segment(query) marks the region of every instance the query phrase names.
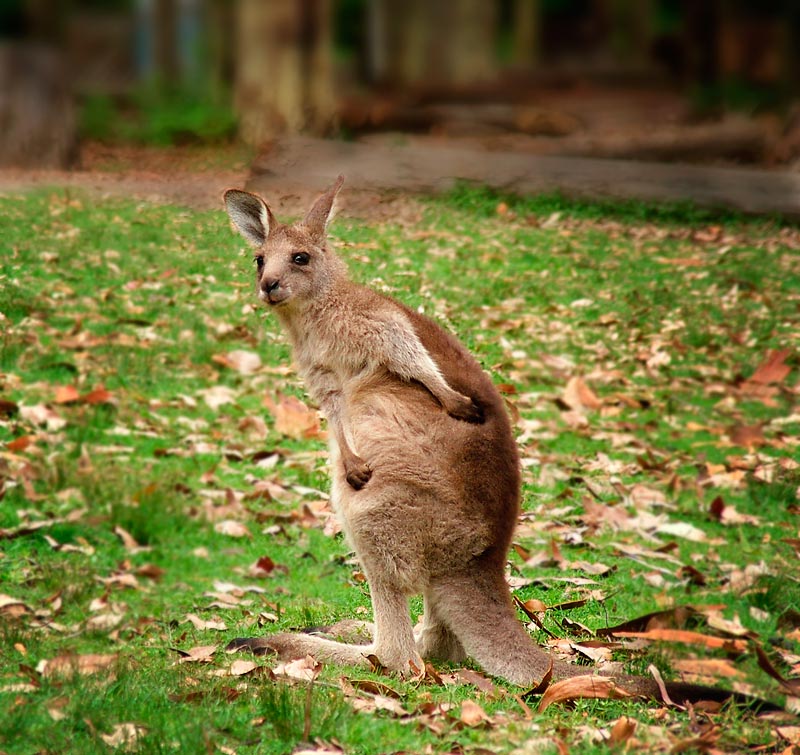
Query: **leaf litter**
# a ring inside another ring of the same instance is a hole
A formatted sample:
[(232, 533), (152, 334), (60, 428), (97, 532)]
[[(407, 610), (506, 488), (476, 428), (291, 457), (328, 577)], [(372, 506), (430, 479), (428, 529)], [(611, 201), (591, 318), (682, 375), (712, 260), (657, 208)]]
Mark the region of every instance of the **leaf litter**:
[[(667, 655), (674, 673), (720, 686), (744, 685), (754, 674), (741, 659), (750, 658), (792, 705), (800, 672), (800, 623), (776, 624), (784, 608), (770, 594), (772, 580), (796, 581), (800, 482), (797, 459), (800, 430), (798, 355), (790, 318), (799, 299), (793, 267), (800, 240), (794, 232), (739, 236), (725, 228), (700, 232), (561, 217), (535, 226), (506, 213), (482, 226), (474, 248), (476, 265), (504, 288), (503, 273), (487, 267), (496, 256), (493, 242), (515, 250), (544, 241), (560, 250), (546, 267), (518, 266), (508, 295), (459, 289), (457, 281), (434, 281), (440, 301), (417, 300), (457, 323), (461, 335), (475, 334), (477, 354), (501, 381), (517, 424), (526, 482), (526, 505), (510, 576), (528, 616), (561, 652), (595, 658), (632, 657), (651, 645)], [(29, 319), (7, 318), (6, 343), (22, 345), (20, 361), (0, 374), (0, 499), (4, 508), (0, 539), (24, 546), (42, 535), (49, 552), (20, 560), (0, 602), (2, 618), (45, 638), (53, 652), (37, 656), (42, 675), (112, 675), (118, 663), (117, 642), (179, 645), (137, 606), (183, 581), (177, 609), (159, 608), (180, 633), (201, 643), (233, 630), (239, 616), (250, 627), (283, 621), (284, 605), (303, 593), (293, 582), (297, 554), (310, 552), (307, 535), (336, 535), (338, 527), (324, 495), (324, 429), (316, 409), (294, 396), (299, 389), (288, 367), (271, 356), (279, 339), (270, 320), (254, 322), (249, 307), (230, 308), (230, 284), (221, 273), (192, 275), (184, 282), (155, 262), (145, 263), (121, 290), (117, 283), (122, 257), (90, 248), (85, 252), (96, 276), (92, 297), (82, 295), (77, 272), (62, 284), (59, 317), (42, 304)], [(488, 737), (506, 730), (508, 717), (529, 721), (537, 715), (500, 685), (471, 669), (447, 670), (422, 670), (416, 695), (399, 682), (349, 683), (365, 714), (396, 717), (441, 739), (471, 728)], [(136, 519), (155, 516), (144, 498), (111, 475), (114, 494), (100, 502), (101, 486), (89, 484), (128, 464), (147, 481), (170, 477), (170, 498), (186, 502), (179, 514), (213, 534), (186, 547), (205, 575), (190, 581), (178, 572), (162, 543)], [(676, 722), (658, 739), (646, 716), (629, 710), (613, 724), (591, 723), (545, 740), (564, 748), (585, 738), (664, 751), (693, 748), (735, 751), (718, 727)], [(28, 591), (21, 586), (41, 580), (38, 562), (88, 570), (90, 600)], [(247, 684), (262, 683), (255, 661), (215, 659), (216, 644), (181, 650), (180, 664), (199, 664)], [(546, 715), (579, 696), (615, 697), (615, 690), (595, 677), (568, 690), (550, 685)], [(266, 668), (296, 684), (324, 684), (333, 671), (304, 660)], [(656, 243), (660, 283), (625, 289), (611, 275), (618, 263), (650, 269)], [(55, 230), (50, 242), (66, 255), (76, 234), (63, 219), (80, 209), (53, 198)], [(739, 284), (755, 248), (774, 262), (754, 284)], [(27, 696), (37, 695), (37, 678), (15, 669), (4, 678)], [(102, 727), (121, 749), (142, 722)], [(435, 232), (443, 254), (456, 260), (459, 234)], [(479, 697), (452, 705), (436, 695), (456, 685)], [(777, 743), (797, 743), (792, 725), (766, 726)], [(641, 611), (617, 596), (633, 584), (642, 592)], [(406, 230), (379, 230), (402, 246), (412, 242)], [(86, 632), (108, 653), (81, 652)], [(414, 272), (428, 279), (430, 258), (421, 255)], [(561, 298), (547, 293), (557, 275), (565, 289)], [(559, 265), (572, 265), (586, 273), (581, 283)], [(23, 279), (17, 251), (5, 262)], [(608, 242), (600, 251), (588, 249), (598, 233)], [(725, 605), (713, 611), (699, 607), (722, 597)], [(117, 562), (103, 561), (103, 553), (116, 546)], [(669, 302), (659, 298), (658, 286), (671, 290)], [(221, 548), (228, 566), (214, 565)], [(173, 308), (165, 318), (159, 296)], [(519, 265), (513, 250), (503, 264)], [(714, 243), (728, 248), (717, 258)]]

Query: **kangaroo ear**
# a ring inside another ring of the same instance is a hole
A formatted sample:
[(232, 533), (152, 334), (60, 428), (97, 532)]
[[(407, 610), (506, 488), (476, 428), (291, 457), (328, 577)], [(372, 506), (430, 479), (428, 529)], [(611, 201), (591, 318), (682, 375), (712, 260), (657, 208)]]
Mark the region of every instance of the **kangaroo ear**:
[(224, 192), (224, 201), (227, 212), (232, 222), (240, 234), (252, 245), (256, 247), (263, 245), (269, 235), (271, 229), (275, 224), (275, 220), (267, 204), (258, 196), (242, 190), (231, 189)]
[(315, 242), (320, 242), (325, 239), (325, 234), (328, 222), (332, 216), (332, 209), (337, 195), (344, 181), (344, 176), (340, 175), (329, 189), (317, 199), (306, 215), (301, 224)]

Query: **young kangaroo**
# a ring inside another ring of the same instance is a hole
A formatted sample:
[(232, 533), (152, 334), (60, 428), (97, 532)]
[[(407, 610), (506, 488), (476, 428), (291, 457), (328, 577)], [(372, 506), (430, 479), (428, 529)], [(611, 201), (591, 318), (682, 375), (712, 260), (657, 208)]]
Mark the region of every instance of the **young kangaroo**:
[[(486, 672), (527, 688), (537, 685), (553, 671), (555, 678), (583, 674), (587, 670), (556, 660), (534, 643), (516, 617), (503, 571), (519, 509), (520, 477), (517, 448), (503, 400), (484, 371), (461, 343), (432, 321), (392, 299), (348, 280), (345, 267), (326, 242), (326, 226), (343, 179), (339, 178), (298, 224), (278, 224), (267, 204), (258, 196), (239, 190), (227, 190), (224, 199), (231, 221), (254, 248), (258, 296), (275, 312), (290, 338), (298, 371), (329, 422), (332, 477), (332, 503), (367, 578), (373, 603), (374, 637), (370, 645), (347, 644), (308, 634), (283, 633), (256, 639), (235, 640), (231, 645), (295, 658), (311, 654), (318, 660), (350, 665), (368, 665), (373, 655), (387, 668), (404, 674), (422, 668), (425, 657), (460, 662), (470, 655)], [(654, 680), (624, 677), (616, 682), (632, 694), (659, 695)], [(423, 594), (424, 618), (420, 634), (415, 638), (407, 602), (409, 595)]]

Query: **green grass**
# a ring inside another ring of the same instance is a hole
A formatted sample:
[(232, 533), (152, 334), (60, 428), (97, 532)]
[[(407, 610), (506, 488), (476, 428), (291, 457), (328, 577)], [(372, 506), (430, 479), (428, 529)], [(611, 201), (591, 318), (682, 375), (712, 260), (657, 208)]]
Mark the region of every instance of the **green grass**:
[[(312, 686), (271, 679), (269, 658), (251, 675), (230, 676), (232, 658), (218, 651), (208, 663), (178, 663), (180, 652), (244, 635), (370, 616), (369, 597), (340, 536), (325, 534), (327, 477), (323, 441), (278, 434), (264, 397), (304, 393), (287, 367), (290, 353), (274, 319), (252, 306), (251, 258), (222, 215), (127, 201), (91, 201), (79, 194), (56, 190), (0, 199), (0, 545), (0, 592), (23, 605), (0, 605), (0, 751), (11, 753), (110, 751), (104, 740), (120, 723), (141, 726), (134, 749), (144, 752), (286, 753), (307, 742), (338, 743), (347, 753), (557, 751), (557, 741), (580, 753), (608, 752), (603, 737), (623, 715), (635, 720), (638, 747), (655, 752), (685, 749), (705, 731), (722, 753), (757, 746), (785, 750), (774, 721), (735, 709), (692, 714), (641, 701), (583, 700), (527, 715), (511, 687), (497, 681), (498, 695), (488, 696), (465, 683), (417, 683), (351, 669), (324, 668)], [(553, 635), (572, 640), (651, 612), (680, 605), (718, 605), (723, 620), (738, 619), (786, 677), (798, 663), (800, 486), (797, 341), (800, 233), (790, 224), (635, 204), (571, 204), (558, 197), (515, 199), (464, 187), (446, 198), (428, 201), (419, 227), (338, 220), (331, 232), (356, 276), (435, 316), (468, 344), (518, 411), (526, 512), (510, 562), (510, 575), (530, 581), (516, 594), (552, 605), (584, 598), (585, 604), (546, 612), (543, 623)], [(672, 643), (648, 643), (637, 649), (616, 645), (613, 656), (642, 674), (652, 662), (670, 677), (687, 658), (731, 658), (757, 694), (784, 703), (779, 686), (759, 670), (753, 651), (735, 654)], [(409, 715), (355, 711), (340, 678), (386, 683)], [(66, 655), (117, 654), (111, 666), (91, 674), (48, 674), (39, 663)], [(758, 397), (745, 384), (771, 350), (785, 350), (789, 371)], [(568, 379), (581, 375), (603, 405), (578, 417), (562, 404)], [(258, 353), (264, 367), (248, 376), (224, 366), (217, 358), (236, 349)], [(467, 726), (458, 721), (463, 700), (476, 700), (492, 719), (491, 726)], [(66, 385), (85, 397), (101, 385), (111, 396), (99, 401), (57, 402)], [(248, 575), (250, 566), (266, 555), (278, 566), (266, 579)], [(706, 612), (685, 628), (725, 637)], [(225, 519), (245, 525), (249, 535), (237, 539), (216, 530)], [(718, 497), (743, 523), (721, 523), (711, 503)], [(226, 391), (229, 402), (215, 407), (206, 401), (209, 389)], [(267, 432), (252, 434), (247, 417), (263, 417)], [(663, 528), (691, 525), (696, 540)], [(125, 547), (119, 528), (133, 536), (139, 548)], [(527, 564), (523, 554), (549, 556), (539, 565)], [(222, 582), (260, 590), (230, 593)], [(595, 577), (586, 564), (610, 567)]]

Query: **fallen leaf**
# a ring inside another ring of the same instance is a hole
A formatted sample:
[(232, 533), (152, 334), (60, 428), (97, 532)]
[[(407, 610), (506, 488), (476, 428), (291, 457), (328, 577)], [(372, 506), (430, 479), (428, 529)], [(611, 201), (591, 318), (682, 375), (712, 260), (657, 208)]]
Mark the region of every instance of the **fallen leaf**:
[(18, 599), (4, 594), (0, 594), (0, 615), (7, 619), (17, 618), (28, 613), (32, 613), (32, 609), (28, 607), (25, 603)]
[(800, 746), (800, 726), (778, 726), (775, 730), (782, 738), (796, 746)]
[(35, 442), (37, 436), (31, 435), (23, 435), (12, 440), (6, 443), (6, 449), (13, 453), (21, 453)]
[(659, 534), (666, 534), (696, 542), (705, 542), (708, 538), (704, 531), (686, 522), (672, 522), (668, 521), (663, 523), (658, 526), (657, 530)]
[(671, 666), (688, 682), (701, 682), (709, 680), (742, 678), (744, 673), (730, 661), (725, 659), (676, 659), (671, 661)]
[(200, 390), (197, 392), (211, 409), (215, 410), (226, 404), (234, 403), (236, 395), (233, 389), (227, 386), (219, 385), (206, 389)]
[(67, 422), (53, 410), (42, 404), (30, 406), (22, 405), (19, 410), (20, 417), (27, 422), (39, 426), (45, 426), (50, 432), (56, 432), (62, 429), (66, 426)]
[(763, 431), (763, 427), (761, 424), (753, 425), (747, 425), (737, 424), (728, 429), (727, 434), (732, 444), (750, 449), (762, 445), (766, 442)]
[(791, 367), (785, 364), (785, 360), (792, 352), (788, 349), (770, 351), (765, 359), (756, 369), (747, 382), (761, 384), (763, 385), (782, 382), (791, 372)]
[(218, 645), (208, 645), (206, 646), (197, 646), (185, 651), (180, 649), (172, 648), (182, 656), (177, 663), (210, 662), (212, 657), (218, 648)]
[(715, 520), (725, 525), (736, 525), (747, 524), (758, 525), (761, 523), (759, 518), (755, 516), (742, 514), (731, 505), (726, 504), (721, 496), (717, 496), (711, 503), (709, 509), (712, 516)]
[(264, 400), (264, 405), (268, 408), (275, 418), (275, 427), (276, 431), (289, 437), (298, 439), (321, 438), (322, 434), (319, 418), (317, 412), (311, 409), (295, 396), (277, 393), (277, 401), (268, 396)]
[(235, 660), (231, 665), (229, 672), (231, 676), (241, 676), (247, 674), (260, 667), (258, 663), (248, 660)]
[(315, 660), (312, 656), (309, 655), (304, 658), (285, 663), (281, 663), (273, 668), (273, 673), (278, 676), (286, 676), (296, 680), (309, 682), (315, 680), (323, 666)]
[(118, 660), (118, 654), (86, 654), (82, 655), (67, 654), (40, 661), (35, 670), (45, 677), (70, 677), (76, 674), (85, 675), (91, 675), (109, 671), (108, 678), (113, 679), (115, 674), (111, 670)]
[(147, 730), (145, 727), (132, 723), (123, 723), (115, 725), (111, 734), (100, 734), (100, 738), (109, 746), (115, 748), (120, 748), (126, 752), (133, 752), (139, 749), (139, 738), (146, 734)]
[(99, 385), (89, 392), (80, 396), (79, 402), (88, 405), (111, 404), (115, 403), (115, 399), (112, 393), (107, 390), (101, 385)]
[(560, 399), (566, 407), (575, 411), (582, 412), (599, 409), (602, 405), (601, 401), (594, 392), (585, 382), (581, 377), (576, 376), (569, 379)]
[(631, 738), (635, 731), (637, 726), (637, 721), (626, 716), (621, 716), (614, 724), (611, 728), (609, 738), (609, 742), (612, 746), (622, 744)]
[(16, 402), (1, 398), (0, 399), (0, 417), (10, 418), (19, 412), (19, 406)]
[(578, 699), (624, 699), (632, 696), (629, 693), (617, 686), (611, 678), (591, 675), (584, 675), (565, 679), (550, 685), (544, 693), (540, 702), (538, 710), (541, 714), (551, 704)]
[(219, 533), (227, 536), (237, 538), (248, 537), (252, 537), (251, 533), (245, 525), (234, 520), (223, 520), (216, 523), (214, 527), (214, 530)]
[[(245, 433), (250, 439), (262, 441), (268, 437), (268, 429), (264, 420), (258, 416), (247, 416), (239, 422), (238, 427), (239, 431)], [(270, 456), (275, 456), (276, 459), (279, 458), (277, 454), (270, 454)], [(261, 460), (260, 458), (253, 458), (257, 462)]]
[(67, 385), (65, 386), (58, 386), (56, 389), (53, 401), (58, 404), (66, 404), (76, 402), (78, 401), (80, 395), (78, 389), (73, 385)]
[(227, 631), (227, 627), (225, 623), (220, 621), (208, 620), (209, 621), (204, 620), (192, 613), (188, 613), (183, 622), (190, 622), (197, 630), (204, 630)]
[(154, 580), (158, 580), (166, 573), (164, 569), (154, 564), (146, 563), (136, 568), (136, 575), (139, 576)]
[(226, 367), (234, 370), (244, 375), (249, 375), (261, 369), (262, 363), (259, 355), (253, 352), (242, 350), (235, 350), (225, 354), (221, 354), (212, 356), (213, 361)]
[(480, 705), (471, 700), (465, 700), (462, 704), (459, 718), (461, 722), (470, 727), (474, 727), (488, 723), (490, 719)]
[(694, 631), (673, 629), (655, 629), (644, 632), (637, 632), (619, 631), (613, 632), (613, 636), (625, 638), (625, 637), (643, 639), (654, 641), (674, 642), (711, 648), (724, 648), (743, 653), (747, 648), (747, 642), (740, 639), (732, 639), (706, 635)]
[(289, 571), (285, 566), (276, 564), (269, 556), (262, 556), (253, 564), (247, 569), (247, 575), (252, 578), (266, 578), (276, 571), (280, 573), (286, 573)]
[(124, 620), (124, 615), (111, 612), (94, 615), (86, 621), (86, 629), (92, 631), (110, 631), (118, 626)]
[(126, 550), (131, 551), (137, 551), (140, 547), (137, 541), (133, 537), (132, 535), (119, 525), (114, 527), (114, 532), (120, 539)]

